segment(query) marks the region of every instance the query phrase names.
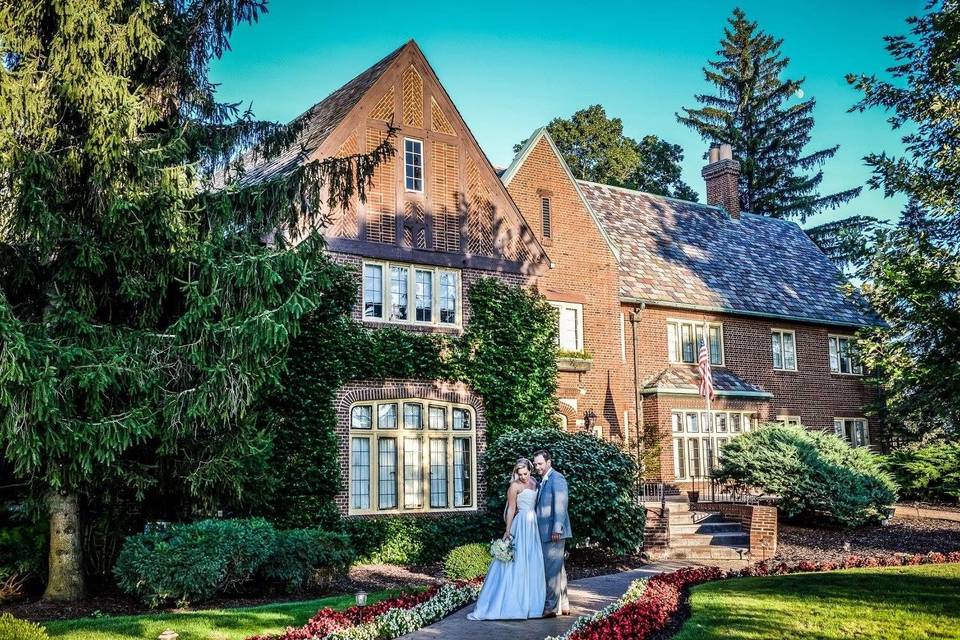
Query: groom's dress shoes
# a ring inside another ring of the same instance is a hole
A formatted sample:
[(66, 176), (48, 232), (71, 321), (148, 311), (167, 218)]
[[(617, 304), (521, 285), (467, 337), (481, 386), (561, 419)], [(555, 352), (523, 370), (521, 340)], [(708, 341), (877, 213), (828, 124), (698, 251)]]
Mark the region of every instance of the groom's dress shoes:
[(556, 618), (558, 614), (555, 612), (551, 612), (547, 613), (543, 613), (542, 618), (546, 619), (551, 618)]

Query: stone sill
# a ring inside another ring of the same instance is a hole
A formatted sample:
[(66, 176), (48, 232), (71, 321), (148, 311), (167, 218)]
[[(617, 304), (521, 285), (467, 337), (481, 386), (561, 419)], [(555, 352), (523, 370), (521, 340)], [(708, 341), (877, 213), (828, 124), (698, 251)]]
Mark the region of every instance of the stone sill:
[(558, 357), (557, 362), (557, 367), (559, 371), (568, 372), (574, 372), (581, 373), (589, 371), (592, 367), (593, 359), (586, 359), (572, 358)]

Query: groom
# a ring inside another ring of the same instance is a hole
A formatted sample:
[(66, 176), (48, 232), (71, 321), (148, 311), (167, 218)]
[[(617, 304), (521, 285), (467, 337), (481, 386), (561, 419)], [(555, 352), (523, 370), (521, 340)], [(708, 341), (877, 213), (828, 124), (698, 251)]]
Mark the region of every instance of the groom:
[(534, 454), (533, 463), (541, 477), (541, 482), (537, 497), (536, 510), (539, 533), (542, 545), (546, 584), (546, 594), (543, 617), (548, 618), (569, 614), (569, 603), (567, 593), (567, 582), (564, 564), (564, 554), (565, 540), (571, 538), (571, 528), (568, 513), (568, 487), (564, 476), (553, 468), (550, 452), (543, 448)]

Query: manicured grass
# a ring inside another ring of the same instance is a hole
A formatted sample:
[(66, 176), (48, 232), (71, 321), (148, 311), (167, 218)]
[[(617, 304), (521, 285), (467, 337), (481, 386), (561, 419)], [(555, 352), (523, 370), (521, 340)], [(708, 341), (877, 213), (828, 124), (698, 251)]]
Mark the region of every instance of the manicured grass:
[[(177, 632), (180, 640), (241, 640), (254, 634), (279, 633), (289, 626), (301, 626), (321, 608), (345, 609), (355, 604), (354, 595), (343, 595), (314, 600), (267, 605), (244, 608), (203, 610), (135, 616), (88, 618), (40, 623), (46, 627), (49, 637), (64, 640), (154, 640), (168, 627)], [(382, 591), (369, 594), (367, 602), (372, 603), (398, 594), (398, 591)]]
[(747, 639), (776, 638), (783, 640), (814, 638), (827, 640), (855, 638), (859, 640), (878, 639), (960, 638), (960, 564), (857, 569), (833, 572), (733, 579), (704, 584), (694, 588), (691, 593), (692, 616), (673, 640)]

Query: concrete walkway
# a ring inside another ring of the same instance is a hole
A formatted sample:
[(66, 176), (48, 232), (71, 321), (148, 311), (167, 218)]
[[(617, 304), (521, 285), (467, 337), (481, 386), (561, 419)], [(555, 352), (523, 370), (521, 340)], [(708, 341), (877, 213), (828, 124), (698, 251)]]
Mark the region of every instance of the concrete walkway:
[(473, 604), (430, 626), (402, 637), (402, 640), (427, 640), (437, 638), (448, 640), (474, 640), (478, 638), (485, 640), (538, 640), (565, 632), (577, 617), (597, 611), (618, 599), (634, 580), (696, 564), (689, 561), (666, 561), (645, 565), (642, 569), (573, 581), (568, 586), (571, 606), (571, 615), (547, 619), (537, 619), (521, 621), (471, 621), (466, 617), (474, 608)]

